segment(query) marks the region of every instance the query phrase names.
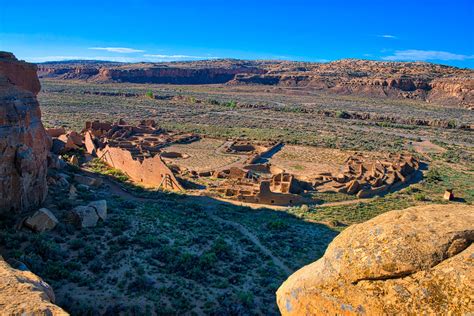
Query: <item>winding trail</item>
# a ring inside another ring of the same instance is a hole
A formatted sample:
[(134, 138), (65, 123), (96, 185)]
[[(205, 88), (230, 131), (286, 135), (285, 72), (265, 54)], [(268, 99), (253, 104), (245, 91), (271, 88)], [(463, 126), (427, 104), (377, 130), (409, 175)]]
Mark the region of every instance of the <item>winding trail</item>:
[(283, 263), (280, 259), (273, 255), (271, 251), (263, 245), (261, 243), (257, 236), (256, 236), (245, 227), (239, 223), (232, 221), (224, 219), (216, 215), (213, 210), (207, 209), (206, 211), (210, 218), (217, 222), (230, 225), (237, 230), (243, 235), (253, 242), (255, 246), (259, 248), (261, 252), (270, 257), (274, 264), (284, 271), (289, 275), (293, 272), (290, 268)]
[[(227, 203), (219, 200), (214, 200), (208, 197), (202, 197), (205, 199), (197, 201), (199, 205), (203, 207), (203, 209), (210, 218), (217, 223), (226, 224), (231, 226), (252, 242), (262, 253), (270, 258), (274, 264), (282, 270), (289, 276), (293, 271), (288, 266), (284, 264), (282, 260), (275, 256), (270, 250), (262, 244), (257, 236), (240, 223), (219, 217), (216, 213), (218, 204)], [(139, 197), (125, 190), (118, 184), (114, 181), (102, 176), (99, 176), (95, 173), (85, 170), (89, 176), (102, 179), (104, 183), (108, 186), (111, 193), (127, 199), (139, 202), (155, 202), (160, 203), (159, 199)]]

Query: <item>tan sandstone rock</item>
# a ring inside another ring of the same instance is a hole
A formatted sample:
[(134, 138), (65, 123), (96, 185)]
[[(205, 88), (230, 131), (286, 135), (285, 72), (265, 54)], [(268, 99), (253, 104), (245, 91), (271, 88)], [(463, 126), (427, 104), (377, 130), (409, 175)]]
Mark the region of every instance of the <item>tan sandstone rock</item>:
[(91, 206), (77, 206), (70, 211), (69, 214), (70, 219), (79, 227), (84, 228), (92, 227), (96, 226), (98, 221), (99, 217), (95, 208)]
[(388, 212), (364, 223), (351, 226), (334, 239), (321, 259), (299, 270), (289, 277), (277, 291), (277, 302), (282, 315), (370, 315), (449, 314), (460, 315), (474, 311), (474, 271), (473, 267), (474, 247), (474, 206), (453, 204), (413, 207), (399, 211)]
[(31, 272), (14, 269), (4, 261), (0, 255), (0, 315), (45, 315), (56, 316), (69, 315), (64, 310), (54, 304), (55, 298), (53, 290), (49, 285), (40, 278)]
[(88, 206), (93, 207), (96, 211), (96, 212), (100, 219), (104, 220), (105, 221), (107, 217), (107, 204), (106, 200), (98, 200), (89, 203)]
[(0, 212), (15, 212), (29, 210), (39, 206), (47, 194), (47, 184), (46, 180), (47, 166), (47, 157), (51, 146), (50, 139), (46, 133), (41, 121), (41, 114), (36, 95), (40, 89), (40, 84), (36, 75), (36, 66), (25, 62), (19, 61), (10, 53), (0, 52), (0, 151), (1, 155), (0, 164)]
[(55, 215), (49, 210), (45, 208), (41, 208), (32, 215), (25, 220), (24, 225), (37, 232), (41, 232), (54, 229), (59, 222)]

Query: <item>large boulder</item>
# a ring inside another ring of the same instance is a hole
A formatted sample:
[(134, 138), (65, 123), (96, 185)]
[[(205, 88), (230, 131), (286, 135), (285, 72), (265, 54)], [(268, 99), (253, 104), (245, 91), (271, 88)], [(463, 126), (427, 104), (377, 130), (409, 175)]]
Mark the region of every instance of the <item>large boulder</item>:
[(25, 226), (37, 232), (42, 232), (54, 229), (59, 222), (53, 213), (49, 210), (45, 208), (41, 208), (32, 215), (25, 220), (24, 223)]
[(77, 206), (71, 210), (68, 214), (71, 221), (77, 226), (83, 228), (93, 227), (96, 226), (99, 219), (99, 217), (95, 208), (91, 206)]
[(51, 145), (49, 137), (46, 133), (41, 121), (41, 114), (36, 95), (40, 89), (40, 84), (36, 75), (36, 66), (25, 62), (19, 61), (10, 53), (0, 52), (0, 151), (1, 155), (0, 164), (0, 213), (17, 212), (36, 208), (42, 203), (47, 193), (47, 183), (46, 179), (47, 167), (47, 156)]
[(388, 212), (364, 223), (349, 227), (334, 239), (321, 259), (299, 270), (289, 277), (277, 291), (277, 302), (282, 315), (344, 315), (431, 314), (464, 314), (474, 311), (474, 269), (473, 265), (474, 249), (474, 206), (449, 204), (447, 205), (429, 205)]
[(53, 290), (49, 285), (40, 278), (31, 272), (18, 270), (13, 268), (5, 262), (0, 255), (0, 305), (1, 315), (45, 315), (58, 316), (69, 315), (64, 310), (54, 304), (55, 298)]
[(88, 203), (90, 204), (87, 205), (95, 209), (97, 214), (101, 220), (105, 221), (107, 217), (107, 204), (106, 200), (99, 200)]

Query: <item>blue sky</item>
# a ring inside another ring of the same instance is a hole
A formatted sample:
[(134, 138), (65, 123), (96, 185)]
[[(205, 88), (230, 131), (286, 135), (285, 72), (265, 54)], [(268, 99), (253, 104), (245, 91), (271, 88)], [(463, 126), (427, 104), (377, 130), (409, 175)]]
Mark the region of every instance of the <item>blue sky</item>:
[(474, 0), (429, 1), (417, 0), (379, 1), (304, 1), (300, 0), (274, 1), (259, 0), (247, 1), (150, 1), (144, 0), (126, 1), (90, 0), (73, 1), (44, 1), (0, 0), (0, 50), (12, 51), (19, 58), (34, 62), (70, 59), (102, 59), (120, 61), (161, 61), (218, 58), (267, 59), (284, 59), (308, 61), (327, 61), (345, 58), (357, 58), (381, 60), (420, 60), (464, 67), (474, 68)]

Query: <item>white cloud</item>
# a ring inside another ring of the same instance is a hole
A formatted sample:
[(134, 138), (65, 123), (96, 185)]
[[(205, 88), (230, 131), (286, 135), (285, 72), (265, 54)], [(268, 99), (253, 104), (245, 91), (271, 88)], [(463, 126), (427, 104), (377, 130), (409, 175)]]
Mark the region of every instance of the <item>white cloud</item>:
[(377, 37), (392, 39), (396, 39), (399, 37), (392, 35), (386, 34), (384, 35), (378, 35)]
[(473, 59), (474, 55), (466, 55), (458, 54), (442, 51), (415, 50), (397, 50), (393, 55), (389, 56), (382, 57), (383, 60), (392, 61), (421, 61), (436, 60), (449, 61), (456, 60), (460, 61), (468, 59)]
[(82, 60), (91, 60), (104, 61), (123, 62), (129, 63), (140, 62), (154, 62), (177, 61), (207, 59), (217, 59), (221, 57), (203, 56), (181, 55), (176, 54), (174, 55), (150, 54), (145, 54), (142, 56), (131, 57), (125, 56), (81, 56), (69, 55), (47, 56), (25, 57), (20, 57), (27, 61), (36, 63), (52, 61)]
[(137, 53), (146, 52), (143, 50), (135, 49), (131, 48), (117, 47), (91, 47), (88, 49), (95, 50), (101, 50), (110, 52), (121, 53)]
[(136, 62), (141, 61), (140, 59), (131, 57), (122, 57), (116, 56), (118, 57), (102, 56), (74, 56), (68, 55), (70, 56), (51, 56), (29, 57), (23, 57), (21, 58), (27, 61), (36, 63), (41, 62), (55, 61), (78, 60), (92, 60), (105, 61), (126, 62)]

